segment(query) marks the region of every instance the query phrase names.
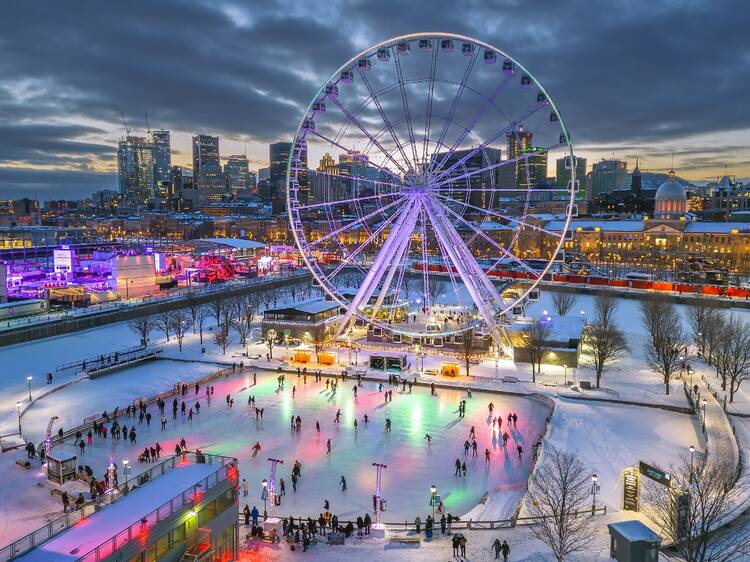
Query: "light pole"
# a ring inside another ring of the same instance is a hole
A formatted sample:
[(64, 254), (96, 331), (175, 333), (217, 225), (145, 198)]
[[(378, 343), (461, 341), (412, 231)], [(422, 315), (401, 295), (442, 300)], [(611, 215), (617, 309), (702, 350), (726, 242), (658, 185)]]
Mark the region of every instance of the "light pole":
[(707, 399), (702, 399), (703, 415), (703, 428), (705, 434), (706, 420), (706, 411)]
[(596, 507), (596, 494), (600, 491), (600, 487), (598, 483), (598, 476), (594, 473), (591, 478), (592, 482), (592, 486), (591, 491), (593, 497), (592, 504), (592, 515), (596, 514), (595, 513)]
[(437, 488), (435, 484), (433, 484), (430, 489), (431, 493), (431, 502), (430, 502), (432, 506), (432, 518), (434, 522), (435, 516), (435, 503), (437, 491)]
[(382, 470), (387, 468), (387, 464), (377, 463), (371, 463), (376, 469), (376, 485), (374, 497), (375, 524), (376, 528), (379, 528), (380, 524), (381, 499), (382, 483)]
[(567, 365), (565, 364), (563, 364), (564, 370), (564, 384), (567, 388)]
[(694, 464), (693, 463), (694, 457), (695, 447), (691, 445), (689, 448), (690, 454), (690, 481), (692, 484), (693, 476), (693, 468)]
[(19, 435), (22, 435), (21, 422), (21, 401), (16, 402), (18, 418), (18, 423)]
[(582, 319), (583, 317), (584, 325), (586, 325), (586, 314), (584, 310), (581, 310), (580, 312)]
[[(263, 484), (267, 487), (266, 499), (270, 497), (271, 501), (271, 513), (267, 515), (267, 519), (271, 518), (275, 510), (276, 502), (276, 469), (278, 464), (283, 464), (285, 461), (275, 458), (270, 458), (266, 459), (271, 463), (270, 475), (267, 484)], [(267, 503), (266, 508), (267, 510)]]
[(263, 479), (262, 482), (262, 498), (264, 501), (264, 518), (267, 518), (267, 502), (268, 494), (267, 489), (268, 483), (266, 479)]
[(29, 375), (29, 376), (26, 377), (28, 388), (29, 403), (32, 399), (31, 392), (31, 382), (33, 377)]
[(349, 365), (351, 364), (352, 346), (351, 337), (347, 337), (348, 353), (348, 360), (347, 364)]
[(499, 378), (499, 352), (496, 348), (495, 353), (495, 379)]
[(688, 367), (688, 373), (690, 377), (690, 390), (692, 393), (693, 386), (693, 382), (692, 378), (693, 370), (692, 368)]

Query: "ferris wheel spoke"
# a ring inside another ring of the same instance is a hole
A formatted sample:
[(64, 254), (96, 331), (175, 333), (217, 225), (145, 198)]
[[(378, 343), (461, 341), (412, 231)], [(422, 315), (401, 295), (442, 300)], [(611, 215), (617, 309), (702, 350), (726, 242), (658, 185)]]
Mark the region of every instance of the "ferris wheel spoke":
[(411, 236), (409, 236), (405, 253), (402, 257), (402, 260), (396, 287), (394, 294), (393, 303), (389, 316), (389, 320), (393, 319), (395, 312), (395, 307), (397, 305), (400, 295), (404, 277), (409, 263), (409, 257), (413, 240)]
[[(331, 100), (341, 111), (363, 134), (369, 138), (371, 143), (372, 143), (385, 155), (387, 155), (389, 160), (400, 170), (402, 174), (407, 175), (408, 173), (406, 169), (395, 159), (391, 156), (389, 151), (384, 148), (377, 139), (375, 139), (372, 135), (357, 118), (353, 115), (335, 98)], [(408, 159), (405, 163), (409, 164)]]
[(481, 109), (477, 112), (452, 145), (450, 150), (442, 159), (436, 168), (432, 169), (432, 173), (439, 172), (448, 160), (458, 148), (484, 114), (488, 108), (494, 105), (494, 102), (510, 81), (514, 74), (510, 74), (503, 79), (490, 97), (486, 99)]
[(477, 235), (503, 253), (506, 257), (514, 260), (525, 269), (537, 277), (539, 276), (538, 272), (529, 267), (526, 263), (521, 260), (503, 246), (488, 236), (473, 224), (462, 217), (450, 208), (446, 206), (444, 208)]
[(438, 43), (437, 41), (433, 44), (432, 51), (432, 58), (431, 62), (427, 96), (428, 100), (425, 116), (425, 125), (423, 139), (422, 164), (420, 167), (421, 172), (422, 168), (427, 165), (427, 155), (429, 151), (429, 143), (431, 124), (435, 82), (435, 77), (438, 48)]
[(463, 300), (460, 295), (460, 290), (457, 285), (454, 272), (454, 268), (446, 250), (441, 240), (436, 237), (442, 260), (445, 265), (456, 299), (456, 304), (462, 309), (466, 308), (463, 303)]
[[(405, 195), (405, 192), (397, 191), (395, 192), (389, 192), (376, 195), (354, 198), (337, 200), (305, 205), (297, 206), (293, 207), (297, 210), (307, 210), (326, 207), (333, 207), (339, 205), (343, 205), (370, 200), (375, 200), (387, 197), (393, 197), (401, 195)], [(341, 176), (351, 179), (351, 176)]]
[(411, 241), (411, 236), (404, 236), (399, 240), (397, 249), (390, 263), (390, 267), (379, 293), (379, 295), (372, 309), (371, 318), (375, 319), (389, 290), (391, 284), (395, 275), (399, 270), (399, 266), (401, 263), (405, 252), (410, 245)]
[(557, 233), (532, 224), (522, 219), (509, 215), (499, 213), (496, 211), (479, 207), (466, 202), (457, 200), (445, 195), (435, 193), (431, 196), (442, 199), (460, 206), (467, 207), (495, 217), (505, 220), (513, 222), (522, 227), (541, 232), (559, 239), (562, 236), (560, 232)]
[(395, 51), (391, 48), (392, 52), (393, 52), (399, 87), (409, 138), (412, 149), (415, 166), (418, 166), (418, 158), (412, 121), (407, 97), (405, 88), (405, 84), (399, 55), (397, 50)]
[(412, 171), (413, 167), (401, 143), (397, 137), (396, 133), (391, 124), (377, 96), (373, 90), (366, 75), (366, 73), (359, 69), (359, 73), (380, 115), (396, 146), (400, 152), (410, 171)]
[[(438, 187), (445, 184), (458, 181), (479, 174), (484, 173), (513, 164), (523, 161), (527, 161), (535, 153), (527, 153), (510, 159), (501, 161), (476, 170), (471, 171), (460, 175), (453, 176), (431, 184), (431, 187)], [(540, 150), (548, 152), (560, 147), (564, 143), (559, 143), (546, 147), (545, 147)], [(503, 189), (508, 190), (508, 188)]]
[(386, 210), (386, 209), (390, 208), (407, 200), (408, 196), (403, 196), (395, 201), (394, 201), (383, 207), (369, 213), (365, 216), (351, 222), (307, 244), (308, 249), (321, 243), (322, 242), (339, 235), (344, 232)]
[(425, 310), (429, 307), (428, 296), (429, 298), (429, 261), (427, 249), (427, 222), (426, 213), (422, 205), (419, 213), (421, 225), (421, 242), (422, 264), (423, 290), (423, 306)]
[(438, 152), (443, 144), (449, 128), (453, 120), (454, 115), (459, 103), (466, 88), (467, 84), (475, 63), (480, 53), (480, 49), (475, 49), (475, 52), (465, 70), (456, 95), (453, 100), (447, 117), (443, 125), (439, 138), (430, 158), (428, 171), (432, 175)]
[[(455, 163), (448, 168), (439, 172), (438, 175), (433, 177), (433, 181), (437, 181), (444, 177), (459, 166), (463, 164), (479, 152), (483, 150), (509, 131), (514, 130), (528, 118), (547, 105), (546, 102), (538, 102), (534, 107), (526, 112), (518, 119), (514, 120), (487, 140), (483, 142), (477, 147), (469, 151), (466, 155), (462, 157)], [(445, 157), (443, 162), (445, 162)]]
[(380, 166), (373, 163), (368, 158), (364, 158), (355, 150), (345, 146), (334, 140), (314, 130), (310, 130), (311, 133), (334, 146), (335, 146), (349, 154), (351, 154), (353, 158), (358, 160), (366, 164), (371, 165), (377, 169), (389, 175), (399, 182), (403, 179), (400, 176), (391, 170), (383, 166)]

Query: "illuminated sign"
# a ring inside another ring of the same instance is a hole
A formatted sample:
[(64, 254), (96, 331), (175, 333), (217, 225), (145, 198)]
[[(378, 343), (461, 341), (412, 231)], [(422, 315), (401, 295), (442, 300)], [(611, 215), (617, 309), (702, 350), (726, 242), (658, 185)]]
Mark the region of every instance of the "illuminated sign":
[(74, 255), (74, 251), (65, 247), (62, 249), (57, 249), (53, 251), (54, 261), (54, 271), (57, 273), (72, 273), (72, 268)]

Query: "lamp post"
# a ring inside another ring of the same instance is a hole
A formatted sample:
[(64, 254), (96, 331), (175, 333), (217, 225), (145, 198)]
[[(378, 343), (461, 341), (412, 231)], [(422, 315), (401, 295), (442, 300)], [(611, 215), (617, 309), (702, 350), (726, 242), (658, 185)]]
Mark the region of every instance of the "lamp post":
[(688, 372), (690, 379), (690, 390), (692, 393), (693, 386), (693, 382), (692, 378), (693, 370), (692, 368), (688, 367)]
[(355, 344), (354, 350), (355, 362), (355, 367), (358, 366), (358, 353), (359, 349), (357, 345)]
[(564, 384), (567, 388), (567, 365), (565, 364), (563, 364), (564, 370)]
[(693, 469), (694, 463), (693, 465), (694, 457), (695, 447), (691, 445), (689, 448), (690, 454), (690, 481), (692, 484), (693, 476)]
[(31, 382), (33, 377), (29, 375), (29, 376), (26, 377), (28, 388), (29, 403), (32, 399), (31, 392)]
[(387, 464), (377, 463), (371, 463), (376, 469), (376, 484), (375, 493), (373, 497), (374, 502), (375, 520), (375, 524), (376, 528), (379, 528), (380, 524), (381, 499), (382, 485), (382, 470), (387, 468)]
[(267, 518), (267, 502), (268, 494), (267, 489), (268, 483), (266, 479), (262, 479), (262, 488), (263, 486), (262, 494), (262, 498), (264, 501), (264, 518)]
[(499, 352), (496, 348), (495, 353), (495, 378), (499, 378)]
[(126, 458), (122, 460), (123, 466), (123, 471), (125, 478), (126, 482), (130, 471), (129, 462), (130, 461)]
[(19, 435), (22, 435), (21, 422), (21, 401), (17, 401), (16, 404), (17, 408), (18, 420), (18, 425)]
[(705, 434), (706, 420), (706, 411), (707, 399), (702, 399), (703, 415), (703, 428)]
[(347, 364), (349, 365), (351, 364), (352, 346), (351, 337), (347, 336), (348, 354), (348, 360)]
[(584, 310), (582, 310), (580, 311), (581, 317), (582, 317), (584, 321), (584, 325), (586, 325), (586, 314)]
[(600, 491), (600, 487), (598, 483), (598, 476), (594, 473), (591, 478), (592, 482), (591, 492), (593, 497), (592, 502), (592, 515), (596, 514), (595, 513), (596, 507), (596, 494)]
[(431, 502), (430, 502), (432, 506), (432, 518), (434, 522), (435, 516), (435, 503), (437, 491), (437, 488), (435, 484), (433, 484), (430, 489), (431, 493)]

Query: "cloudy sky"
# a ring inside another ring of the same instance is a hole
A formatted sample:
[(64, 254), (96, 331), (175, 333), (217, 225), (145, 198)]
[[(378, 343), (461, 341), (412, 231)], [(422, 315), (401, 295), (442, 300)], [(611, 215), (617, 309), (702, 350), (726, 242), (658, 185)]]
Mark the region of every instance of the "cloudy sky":
[(645, 170), (668, 170), (673, 155), (679, 175), (699, 181), (722, 175), (725, 165), (739, 177), (750, 177), (750, 31), (745, 0), (638, 0), (616, 1), (566, 0), (429, 0), (225, 1), (129, 0), (125, 2), (79, 1), (72, 3), (47, 1), (5, 3), (0, 21), (0, 197), (78, 197), (116, 185), (115, 145), (122, 132), (121, 111), (134, 131), (144, 131), (146, 111), (152, 126), (172, 130), (175, 163), (190, 164), (190, 136), (197, 132), (220, 134), (222, 155), (247, 151), (254, 168), (266, 166), (269, 142), (291, 138), (302, 111), (327, 76), (358, 51), (392, 36), (421, 31), (445, 31), (474, 36), (508, 52), (533, 72), (555, 100), (571, 131), (577, 152), (592, 159), (614, 155), (631, 161), (638, 155)]

